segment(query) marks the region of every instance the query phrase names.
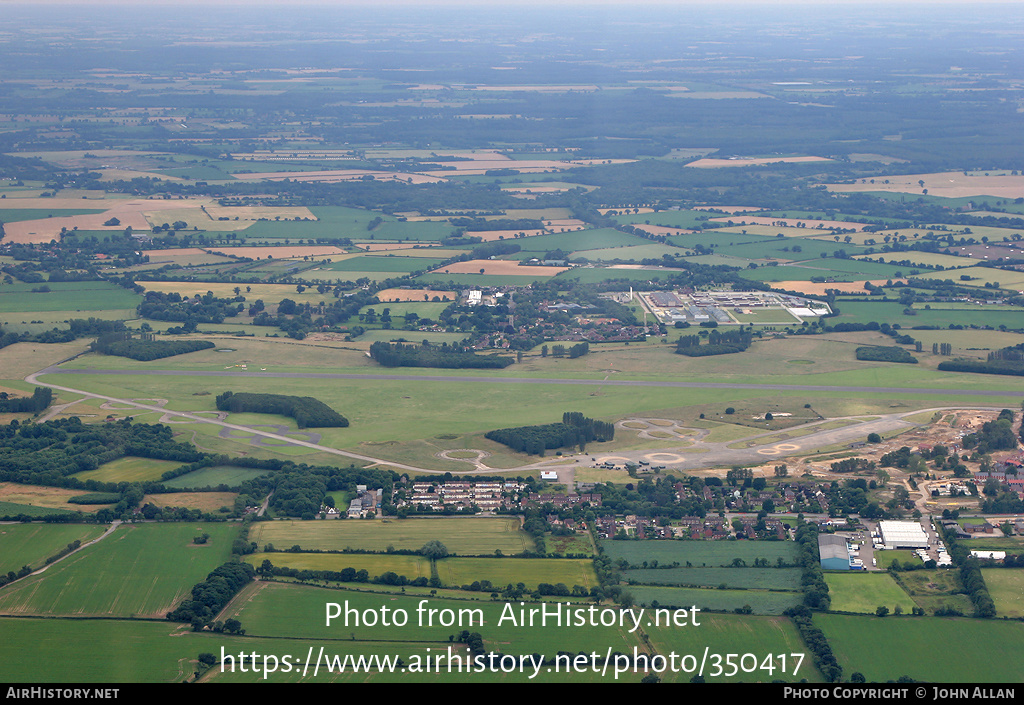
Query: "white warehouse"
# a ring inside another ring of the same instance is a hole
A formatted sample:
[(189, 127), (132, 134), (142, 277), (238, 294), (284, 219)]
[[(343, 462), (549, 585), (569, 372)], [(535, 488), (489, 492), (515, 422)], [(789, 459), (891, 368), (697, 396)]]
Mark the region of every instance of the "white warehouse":
[(890, 549), (903, 548), (927, 548), (929, 544), (928, 537), (921, 525), (915, 522), (885, 521), (880, 521), (878, 525), (882, 540), (885, 546)]

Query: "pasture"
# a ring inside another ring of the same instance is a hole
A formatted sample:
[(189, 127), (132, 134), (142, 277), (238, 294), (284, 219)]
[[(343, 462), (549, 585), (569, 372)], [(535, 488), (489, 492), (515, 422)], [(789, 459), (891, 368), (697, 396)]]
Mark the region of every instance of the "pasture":
[(77, 490), (11, 483), (0, 483), (0, 502), (32, 506), (37, 508), (40, 514), (51, 513), (47, 510), (94, 512), (101, 507), (97, 505), (80, 505), (67, 503), (69, 498), (83, 494), (84, 490)]
[(997, 615), (1014, 619), (1024, 618), (1024, 570), (1013, 569), (986, 568), (981, 571), (986, 585), (996, 607)]
[(165, 486), (177, 489), (198, 489), (223, 485), (235, 487), (248, 480), (268, 474), (268, 471), (232, 466), (213, 466), (188, 473), (163, 482)]
[(802, 603), (802, 594), (797, 592), (776, 592), (761, 590), (742, 590), (687, 588), (658, 586), (638, 586), (624, 588), (632, 594), (638, 604), (650, 607), (657, 606), (679, 608), (688, 608), (694, 605), (702, 610), (729, 612), (749, 606), (753, 614), (762, 615), (782, 615), (785, 611)]
[(873, 614), (879, 606), (885, 606), (892, 612), (897, 605), (906, 613), (910, 612), (916, 604), (888, 573), (868, 573), (860, 571), (843, 573), (828, 572), (824, 574), (831, 598), (831, 611)]
[[(87, 312), (107, 310), (133, 310), (141, 300), (140, 296), (107, 281), (82, 281), (80, 282), (56, 282), (43, 284), (26, 284), (22, 283), (0, 284), (0, 313), (9, 314), (15, 313), (29, 315), (35, 312), (62, 311), (71, 312)], [(43, 286), (49, 287), (49, 292), (32, 292)], [(88, 315), (80, 315), (76, 318), (88, 318)]]
[(94, 470), (76, 473), (73, 476), (82, 481), (93, 480), (112, 483), (125, 482), (143, 482), (159, 480), (163, 473), (181, 467), (182, 462), (126, 456), (105, 464)]
[(431, 578), (430, 561), (422, 556), (410, 555), (382, 554), (298, 553), (276, 551), (272, 553), (256, 553), (245, 556), (244, 560), (257, 568), (267, 559), (276, 567), (285, 567), (298, 570), (329, 571), (339, 572), (346, 568), (352, 568), (356, 570), (367, 570), (371, 578), (390, 571), (413, 580), (420, 577)]
[[(708, 677), (709, 670), (705, 672), (706, 682), (713, 683), (723, 681), (767, 682), (776, 680), (797, 681), (804, 678), (813, 683), (822, 679), (795, 626), (788, 618), (778, 617), (698, 613), (699, 627), (678, 627), (654, 626), (645, 628), (651, 645), (659, 653), (694, 654), (699, 658), (707, 646), (709, 653), (756, 653), (760, 666), (767, 655), (772, 654), (775, 671), (759, 670), (748, 673), (739, 672), (734, 678)], [(663, 676), (667, 681), (686, 682), (693, 676), (691, 672)], [(790, 655), (799, 653), (807, 654), (798, 670), (796, 660)], [(784, 654), (785, 662), (779, 657)], [(781, 670), (784, 662), (786, 671)]]
[(342, 550), (348, 548), (376, 551), (385, 551), (389, 545), (401, 550), (419, 550), (428, 541), (435, 539), (441, 540), (451, 553), (462, 555), (492, 555), (496, 549), (508, 555), (534, 549), (532, 539), (520, 529), (518, 519), (462, 517), (438, 517), (434, 518), (411, 518), (403, 520), (374, 519), (370, 520), (341, 520), (316, 522), (288, 521), (261, 522), (253, 527), (250, 537), (260, 546), (271, 544), (280, 549), (298, 545), (305, 549), (326, 550)]
[(676, 541), (672, 540), (618, 541), (601, 541), (606, 555), (614, 561), (624, 559), (634, 566), (638, 566), (644, 561), (650, 562), (654, 560), (663, 565), (678, 561), (683, 567), (689, 563), (693, 567), (714, 567), (729, 566), (738, 557), (749, 567), (757, 557), (767, 559), (770, 565), (775, 566), (780, 558), (787, 564), (794, 564), (797, 557), (797, 546), (792, 542), (760, 541)]
[[(557, 629), (519, 626), (510, 623), (498, 624), (505, 602), (491, 602), (487, 594), (458, 592), (463, 599), (451, 599), (440, 596), (377, 593), (344, 589), (327, 589), (291, 583), (270, 583), (252, 585), (231, 603), (224, 614), (240, 619), (250, 636), (284, 636), (311, 639), (425, 641), (448, 643), (448, 637), (464, 628), (482, 633), (487, 648), (499, 648), (504, 653), (552, 653), (558, 650), (573, 652), (598, 650), (603, 653), (607, 647), (625, 652), (640, 644), (639, 635), (617, 627), (587, 626)], [(382, 606), (392, 610), (405, 610), (409, 618), (404, 626), (367, 626), (361, 616), (368, 610), (375, 611), (379, 621)], [(334, 602), (356, 610), (361, 615), (357, 625), (354, 614), (346, 625), (343, 616), (325, 625), (325, 602)], [(456, 618), (463, 617), (462, 627), (440, 624), (440, 610), (452, 610)], [(439, 610), (432, 615), (424, 612), (422, 625), (417, 610), (422, 604), (425, 610)], [(527, 603), (526, 608), (538, 608), (538, 603)], [(519, 605), (517, 601), (514, 605), (517, 617)]]
[[(815, 614), (814, 622), (824, 633), (845, 675), (861, 672), (869, 682), (882, 682), (906, 675), (917, 680), (939, 682), (1014, 683), (1024, 682), (1024, 671), (1006, 666), (1024, 659), (1024, 624), (1013, 621), (926, 617), (875, 617), (828, 614)], [(998, 648), (1000, 658), (993, 658), (992, 650)], [(950, 648), (936, 648), (936, 645), (950, 645)]]
[(530, 591), (536, 588), (539, 583), (564, 584), (571, 589), (574, 585), (580, 585), (588, 589), (599, 585), (590, 559), (559, 559), (467, 558), (446, 558), (437, 562), (438, 575), (446, 587), (458, 587), (478, 581), (488, 580), (499, 590), (510, 584), (524, 583)]
[(800, 569), (794, 568), (716, 568), (653, 568), (625, 570), (622, 574), (624, 580), (640, 584), (685, 587), (717, 588), (721, 586), (730, 588), (783, 590), (796, 591), (800, 590)]
[[(59, 615), (161, 618), (200, 581), (212, 570), (226, 561), (231, 554), (231, 543), (237, 531), (236, 524), (175, 523), (124, 525), (101, 541), (78, 552), (51, 567), (44, 573), (23, 579), (0, 591), (0, 613), (23, 615)], [(192, 538), (203, 532), (209, 533), (212, 539), (205, 545), (192, 544)]]

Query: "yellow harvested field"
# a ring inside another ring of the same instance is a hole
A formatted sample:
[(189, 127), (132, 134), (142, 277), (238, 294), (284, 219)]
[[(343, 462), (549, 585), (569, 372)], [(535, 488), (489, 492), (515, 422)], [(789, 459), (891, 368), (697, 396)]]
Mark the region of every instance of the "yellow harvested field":
[(740, 167), (778, 163), (793, 163), (816, 162), (833, 161), (826, 158), (814, 156), (803, 156), (799, 157), (783, 157), (723, 159), (705, 158), (697, 160), (686, 165), (690, 167), (702, 168)]
[(292, 220), (298, 218), (316, 221), (317, 217), (307, 208), (302, 206), (222, 206), (218, 204), (206, 205), (205, 210), (213, 220), (222, 217), (233, 219), (256, 221), (261, 218), (272, 219), (278, 218)]
[(92, 513), (108, 505), (88, 505), (70, 504), (66, 501), (72, 497), (85, 494), (85, 490), (66, 489), (10, 483), (0, 483), (0, 501), (46, 508)]
[(170, 507), (182, 507), (190, 509), (198, 509), (204, 512), (211, 513), (218, 511), (222, 507), (233, 507), (237, 493), (227, 492), (211, 492), (207, 493), (195, 492), (146, 495), (143, 500), (143, 504), (150, 503), (159, 508)]
[[(155, 214), (165, 211), (177, 211), (188, 208), (196, 209), (213, 202), (209, 199), (195, 200), (106, 199), (101, 200), (38, 199), (22, 199), (15, 202), (13, 207), (26, 208), (108, 208), (101, 213), (65, 216), (5, 224), (5, 241), (23, 244), (36, 243), (46, 243), (59, 238), (61, 228), (87, 230), (122, 231), (129, 226), (138, 231), (149, 231), (153, 225), (147, 217), (160, 218)], [(103, 225), (113, 217), (119, 221), (117, 225)], [(68, 205), (57, 205), (69, 201)]]
[(908, 261), (916, 265), (938, 265), (947, 269), (967, 267), (979, 264), (980, 260), (966, 256), (960, 257), (949, 255), (916, 251), (909, 251), (905, 252), (876, 254), (872, 255), (856, 255), (852, 259), (869, 259), (873, 261), (881, 260), (885, 262), (899, 263), (904, 261)]
[(531, 230), (523, 230), (519, 231), (515, 230), (476, 231), (466, 231), (465, 237), (479, 237), (482, 241), (487, 242), (495, 241), (505, 239), (509, 240), (514, 239), (517, 234), (523, 233), (527, 236), (543, 235), (548, 233), (549, 231), (541, 229), (535, 229)]
[(586, 228), (587, 224), (581, 220), (569, 218), (563, 219), (556, 219), (544, 221), (544, 224), (550, 232), (561, 232), (573, 230), (580, 230)]
[[(273, 181), (287, 179), (310, 182), (327, 182), (325, 183), (359, 180), (366, 176), (372, 176), (375, 180), (390, 181), (399, 181), (407, 183), (437, 183), (445, 179), (431, 176), (431, 172), (419, 173), (406, 173), (371, 170), (349, 170), (312, 171), (302, 172), (277, 172), (238, 174), (233, 175), (236, 179), (249, 181), (264, 180), (269, 180)], [(444, 175), (452, 172), (439, 172)]]
[(376, 297), (382, 302), (397, 302), (412, 301), (419, 302), (428, 300), (432, 301), (436, 297), (444, 301), (454, 301), (456, 296), (456, 292), (425, 289), (405, 289), (393, 288), (379, 291)]
[(790, 227), (801, 227), (811, 229), (846, 229), (860, 231), (867, 226), (863, 224), (844, 221), (788, 218), (781, 218), (750, 216), (739, 216), (735, 217), (714, 217), (709, 220), (716, 222), (732, 222), (739, 225), (760, 225)]
[[(788, 281), (772, 282), (771, 286), (776, 289), (794, 291), (810, 295), (819, 295), (824, 296), (829, 289), (847, 293), (858, 293), (865, 292), (864, 282), (812, 282), (800, 280), (798, 281)], [(888, 280), (868, 280), (872, 285), (885, 286)], [(893, 283), (906, 283), (906, 279), (892, 279)]]
[[(90, 341), (83, 339), (74, 342), (51, 344), (31, 343), (27, 342), (17, 343), (0, 349), (0, 376), (5, 379), (12, 379), (21, 380), (26, 376), (87, 350)], [(71, 393), (60, 393), (65, 395), (64, 401), (68, 401)]]
[(977, 196), (990, 196), (1000, 198), (1024, 198), (1024, 175), (1012, 175), (1006, 172), (970, 172), (966, 175), (962, 172), (941, 172), (925, 174), (895, 175), (884, 178), (875, 178), (873, 184), (867, 179), (855, 184), (828, 184), (827, 189), (837, 192), (852, 192), (875, 191), (920, 194), (926, 189), (929, 195), (954, 198)]
[(321, 258), (329, 257), (333, 260), (343, 259), (343, 256), (354, 256), (340, 248), (332, 246), (267, 246), (263, 247), (249, 246), (239, 246), (235, 247), (222, 247), (208, 248), (209, 252), (255, 259), (266, 259), (271, 256), (275, 259), (284, 259), (301, 258), (307, 256)]
[(517, 261), (499, 260), (471, 260), (463, 262), (457, 262), (432, 271), (436, 273), (480, 273), (483, 269), (483, 274), (494, 275), (505, 275), (539, 277), (549, 277), (570, 269), (566, 267), (520, 266)]

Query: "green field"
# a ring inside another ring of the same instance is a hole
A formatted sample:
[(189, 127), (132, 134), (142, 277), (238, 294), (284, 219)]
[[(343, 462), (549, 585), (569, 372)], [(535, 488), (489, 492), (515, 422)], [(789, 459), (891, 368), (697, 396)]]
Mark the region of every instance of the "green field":
[(420, 577), (431, 578), (430, 561), (422, 556), (383, 554), (296, 553), (276, 551), (272, 553), (257, 553), (246, 556), (244, 560), (257, 568), (267, 559), (276, 567), (286, 567), (298, 570), (331, 571), (339, 572), (344, 569), (367, 570), (371, 578), (389, 571), (407, 577), (410, 581)]
[(798, 551), (795, 543), (770, 541), (669, 541), (661, 540), (639, 541), (601, 541), (604, 552), (613, 562), (623, 558), (636, 567), (644, 561), (656, 560), (661, 564), (670, 564), (676, 561), (685, 566), (688, 562), (694, 567), (717, 567), (730, 565), (735, 558), (741, 558), (749, 567), (756, 558), (766, 558), (771, 566), (775, 566), (779, 557), (786, 563), (795, 564)]
[(389, 545), (400, 550), (419, 550), (428, 540), (440, 539), (451, 553), (462, 555), (492, 555), (496, 549), (510, 555), (534, 548), (532, 539), (520, 529), (518, 519), (496, 518), (439, 517), (398, 520), (337, 520), (317, 522), (287, 521), (264, 522), (253, 526), (250, 538), (261, 547), (269, 543), (280, 549), (298, 545), (305, 549), (322, 550), (341, 550), (349, 548), (384, 552)]
[(162, 483), (168, 487), (178, 489), (201, 489), (207, 487), (216, 487), (220, 485), (226, 485), (230, 487), (235, 487), (248, 480), (268, 474), (269, 471), (251, 469), (232, 466), (211, 466), (176, 477)]
[(530, 591), (536, 588), (539, 583), (564, 584), (571, 589), (577, 584), (589, 589), (598, 585), (592, 562), (584, 559), (528, 559), (506, 558), (447, 558), (437, 562), (438, 573), (443, 585), (450, 587), (468, 585), (476, 581), (489, 580), (498, 590), (510, 584), (524, 583)]
[(13, 517), (21, 515), (32, 517), (42, 517), (51, 514), (63, 514), (73, 510), (57, 508), (51, 508), (8, 502), (0, 502), (0, 517)]
[(623, 579), (645, 585), (680, 586), (711, 588), (722, 586), (731, 588), (784, 590), (799, 591), (801, 570), (795, 568), (649, 568), (622, 571)]
[[(0, 284), (0, 314), (19, 313), (30, 314), (34, 312), (60, 311), (75, 312), (88, 312), (115, 309), (133, 309), (142, 300), (140, 296), (107, 281), (83, 281), (81, 282), (56, 282), (44, 284), (51, 290), (45, 293), (32, 292), (32, 288), (38, 288), (45, 285), (16, 283), (10, 284)], [(85, 314), (78, 318), (89, 318)]]
[[(481, 633), (488, 648), (499, 648), (502, 653), (553, 653), (559, 650), (573, 652), (598, 650), (602, 653), (610, 645), (612, 649), (627, 652), (640, 643), (639, 635), (617, 627), (585, 626), (566, 628), (520, 626), (518, 616), (519, 602), (513, 603), (518, 620), (499, 622), (505, 602), (491, 602), (487, 594), (462, 592), (463, 600), (425, 594), (407, 595), (340, 590), (281, 583), (266, 583), (253, 590), (252, 596), (235, 602), (225, 611), (245, 624), (248, 636), (282, 636), (310, 639), (425, 641), (447, 643), (449, 635), (456, 634), (464, 628)], [(386, 627), (366, 625), (362, 617), (358, 623), (353, 616), (346, 627), (344, 617), (333, 620), (330, 626), (326, 626), (325, 605), (328, 601), (354, 609), (361, 615), (371, 609), (379, 619), (382, 605), (391, 610), (405, 610), (409, 618), (407, 624)], [(440, 610), (453, 610), (453, 618), (462, 617), (462, 628), (456, 624), (442, 625)], [(417, 611), (421, 604), (427, 609), (439, 610), (432, 615), (424, 612), (421, 620)], [(539, 604), (526, 602), (526, 608), (537, 608)], [(482, 610), (483, 624), (476, 610)]]
[[(231, 556), (231, 544), (238, 526), (226, 523), (210, 524), (181, 523), (177, 524), (148, 524), (121, 526), (112, 535), (60, 562), (43, 573), (20, 580), (0, 591), (0, 614), (20, 614), (129, 617), (142, 616), (161, 618), (204, 577)], [(202, 532), (210, 533), (211, 539), (206, 545), (193, 545), (192, 538)]]
[(892, 612), (897, 605), (906, 613), (910, 612), (916, 604), (888, 573), (869, 573), (861, 571), (846, 573), (825, 572), (825, 578), (831, 599), (831, 611), (873, 614), (879, 606), (885, 606)]
[(435, 258), (362, 255), (331, 263), (330, 265), (323, 266), (319, 269), (344, 273), (347, 277), (349, 272), (362, 271), (382, 272), (396, 274), (406, 274), (411, 272), (428, 270), (440, 264), (444, 260)]
[(703, 610), (709, 610), (731, 612), (748, 606), (752, 608), (753, 614), (764, 615), (782, 615), (785, 611), (802, 603), (802, 594), (794, 592), (773, 592), (761, 590), (738, 590), (640, 586), (630, 586), (625, 588), (633, 595), (637, 603), (651, 607), (656, 605), (683, 608), (695, 606)]
[(1017, 569), (982, 568), (982, 574), (986, 585), (996, 607), (997, 615), (1018, 619), (1024, 617), (1024, 570)]
[[(741, 669), (733, 679), (712, 675), (715, 671), (715, 663), (708, 661), (712, 668), (704, 673), (708, 683), (720, 682), (724, 680), (769, 682), (774, 680), (797, 681), (805, 678), (811, 682), (821, 682), (822, 678), (792, 622), (783, 617), (749, 616), (698, 613), (699, 626), (676, 627), (656, 626), (646, 629), (651, 645), (661, 654), (695, 655), (698, 663), (706, 647), (710, 654), (757, 654), (758, 669), (745, 673)], [(665, 681), (686, 682), (692, 677), (692, 673), (678, 673), (674, 677), (664, 676)], [(748, 657), (742, 665), (750, 670), (752, 661)], [(771, 664), (767, 664), (764, 659), (769, 653), (774, 657)], [(805, 654), (802, 662), (796, 654)], [(773, 664), (776, 670), (767, 670)], [(727, 669), (723, 661), (722, 670)]]
[(100, 536), (105, 531), (105, 526), (78, 524), (23, 524), (0, 526), (0, 574), (5, 574), (9, 571), (17, 571), (26, 565), (34, 569), (41, 567), (46, 559), (64, 549), (70, 543), (76, 540), (85, 543)]
[[(1024, 682), (1024, 671), (1006, 666), (1024, 659), (1024, 624), (1008, 621), (926, 617), (878, 617), (816, 614), (813, 621), (824, 633), (844, 673), (844, 680), (856, 671), (862, 673), (869, 682), (882, 682), (906, 675), (917, 680), (945, 683), (951, 682), (1002, 683)], [(998, 648), (1000, 656), (994, 659), (992, 652), (993, 647)]]
[(159, 480), (163, 473), (181, 467), (181, 462), (128, 456), (106, 463), (95, 470), (73, 474), (78, 479), (84, 481), (92, 480), (111, 483), (126, 482), (143, 482)]

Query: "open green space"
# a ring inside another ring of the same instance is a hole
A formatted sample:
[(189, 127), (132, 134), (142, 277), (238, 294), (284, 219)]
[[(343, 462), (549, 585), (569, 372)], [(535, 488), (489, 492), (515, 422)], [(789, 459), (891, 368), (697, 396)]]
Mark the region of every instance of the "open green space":
[(776, 566), (780, 557), (786, 564), (795, 564), (798, 552), (795, 543), (771, 541), (680, 541), (671, 540), (622, 541), (607, 540), (600, 543), (605, 553), (613, 562), (623, 559), (633, 566), (639, 566), (644, 561), (650, 562), (656, 560), (662, 565), (678, 562), (684, 567), (689, 563), (693, 567), (719, 567), (731, 565), (737, 557), (749, 566), (755, 559), (762, 558), (768, 560), (769, 565)]
[[(74, 554), (44, 572), (13, 583), (0, 592), (0, 614), (18, 614), (129, 617), (162, 617), (213, 569), (227, 561), (231, 554), (231, 543), (237, 532), (237, 525), (227, 524), (174, 523), (160, 524), (123, 525), (105, 539)], [(209, 542), (203, 545), (193, 544), (192, 539), (203, 532), (211, 534)]]
[(757, 590), (713, 589), (689, 588), (636, 585), (625, 588), (633, 595), (637, 603), (649, 607), (689, 608), (694, 605), (702, 610), (730, 612), (750, 607), (754, 615), (782, 615), (786, 610), (802, 604), (802, 594), (797, 592)]
[[(706, 677), (706, 682), (737, 681), (743, 682), (796, 681), (803, 679), (813, 683), (822, 680), (795, 626), (788, 618), (780, 617), (698, 613), (699, 626), (676, 627), (660, 625), (645, 628), (651, 644), (660, 654), (693, 654), (699, 658), (706, 646), (709, 653), (730, 654), (758, 654), (758, 669), (745, 673), (740, 669), (734, 678)], [(693, 673), (681, 673), (664, 677), (667, 681), (688, 682)], [(800, 664), (793, 654), (807, 654)], [(749, 669), (752, 663), (748, 657), (743, 667)], [(770, 664), (764, 660), (769, 654), (774, 656)], [(722, 669), (727, 668), (723, 660)]]
[(26, 565), (34, 569), (41, 567), (46, 559), (65, 549), (69, 543), (78, 540), (85, 543), (101, 535), (106, 527), (96, 525), (74, 524), (22, 524), (0, 526), (0, 575), (12, 571), (16, 572)]
[(253, 527), (250, 537), (261, 547), (272, 543), (278, 550), (296, 545), (308, 550), (342, 550), (346, 548), (376, 551), (385, 551), (389, 545), (400, 550), (419, 550), (427, 542), (434, 539), (440, 540), (451, 553), (462, 555), (492, 555), (496, 549), (510, 555), (533, 549), (532, 539), (520, 529), (518, 518), (436, 517), (430, 518), (352, 520), (308, 522), (289, 520), (259, 523)]
[(223, 485), (235, 487), (248, 480), (268, 474), (268, 471), (232, 466), (211, 466), (182, 475), (163, 482), (165, 486), (177, 489), (198, 489)]
[[(43, 284), (28, 284), (22, 283), (0, 284), (0, 314), (25, 313), (53, 311), (88, 312), (115, 309), (133, 309), (141, 300), (140, 296), (107, 281), (83, 281), (81, 282), (55, 282)], [(31, 290), (48, 286), (49, 292), (35, 292)], [(88, 315), (78, 317), (88, 319)]]
[(589, 590), (598, 585), (592, 562), (586, 559), (566, 559), (468, 558), (446, 558), (437, 562), (438, 573), (443, 585), (450, 587), (469, 585), (476, 581), (488, 580), (499, 590), (510, 584), (524, 583), (529, 590), (535, 589), (539, 583), (564, 584), (571, 590), (577, 584)]
[(105, 464), (94, 470), (77, 473), (73, 476), (83, 481), (92, 480), (111, 483), (126, 482), (143, 482), (159, 480), (163, 473), (181, 467), (182, 463), (175, 461), (126, 456)]
[(625, 581), (646, 585), (656, 585), (688, 587), (716, 588), (720, 587), (748, 589), (799, 590), (801, 570), (796, 568), (709, 567), (705, 568), (642, 568), (623, 571), (622, 576)]
[(256, 553), (245, 556), (244, 560), (258, 569), (266, 559), (276, 567), (285, 567), (298, 570), (327, 571), (339, 572), (346, 568), (367, 571), (371, 579), (389, 571), (407, 577), (410, 581), (420, 577), (431, 578), (430, 561), (424, 557), (415, 555), (336, 553), (307, 553), (284, 551), (279, 550), (272, 553)]
[[(824, 633), (847, 679), (854, 672), (862, 673), (869, 682), (885, 682), (905, 675), (920, 681), (947, 682), (952, 680), (981, 683), (1024, 683), (1024, 672), (1006, 665), (1024, 659), (1024, 624), (1018, 622), (961, 618), (911, 617), (877, 617), (827, 614), (815, 614), (814, 622)], [(992, 648), (998, 648), (1001, 657), (993, 659)], [(955, 648), (935, 648), (941, 644), (955, 645)]]
[(337, 272), (371, 271), (398, 274), (405, 274), (415, 271), (421, 271), (430, 269), (440, 264), (444, 260), (435, 258), (362, 255), (321, 266), (321, 270), (327, 270)]
[(879, 606), (885, 606), (892, 612), (897, 605), (905, 613), (909, 613), (916, 604), (888, 573), (872, 573), (860, 571), (846, 573), (826, 572), (825, 577), (831, 599), (831, 611), (873, 614)]
[(997, 615), (1017, 619), (1024, 617), (1024, 570), (1007, 568), (987, 568), (981, 570), (987, 588), (995, 604)]

